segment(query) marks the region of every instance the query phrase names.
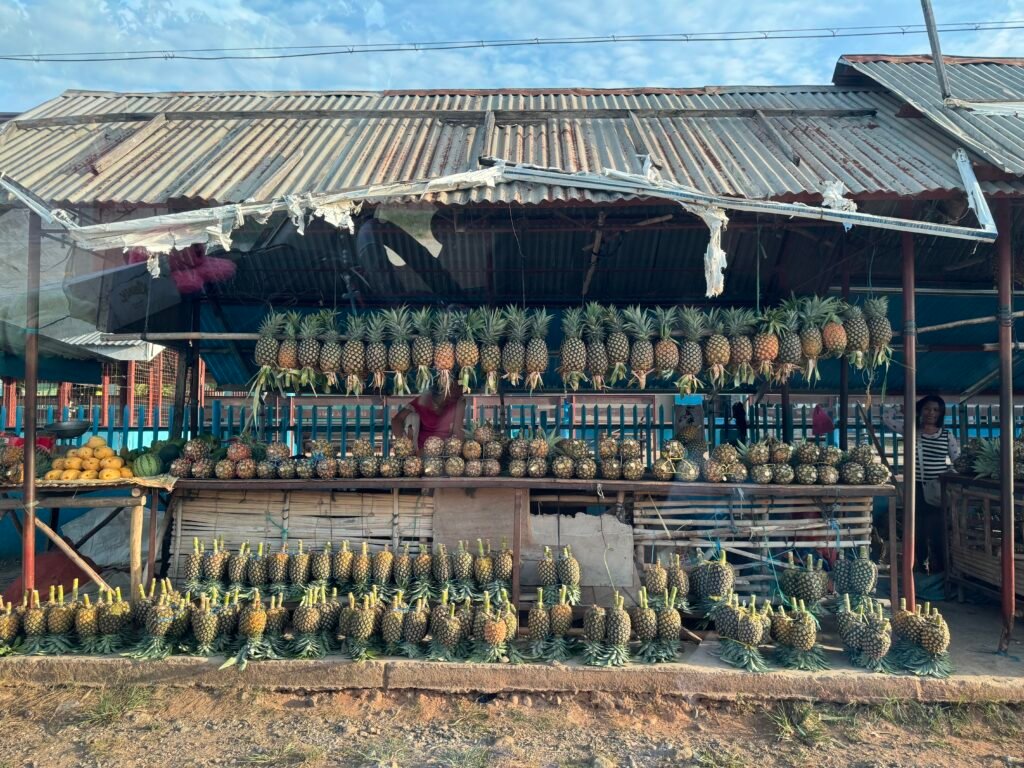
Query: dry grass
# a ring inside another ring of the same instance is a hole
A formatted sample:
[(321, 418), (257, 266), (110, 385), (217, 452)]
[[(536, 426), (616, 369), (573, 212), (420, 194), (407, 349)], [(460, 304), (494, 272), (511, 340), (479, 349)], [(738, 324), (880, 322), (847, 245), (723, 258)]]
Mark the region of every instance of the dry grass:
[(310, 747), (292, 744), (287, 745), (266, 751), (252, 754), (237, 759), (237, 763), (244, 765), (291, 766), (299, 766), (303, 768), (314, 768), (325, 765), (327, 761), (327, 751), (320, 747)]
[(120, 722), (131, 712), (144, 709), (149, 705), (153, 697), (152, 689), (139, 686), (130, 686), (116, 685), (101, 690), (95, 702), (86, 708), (83, 713), (81, 719), (82, 724), (94, 727), (103, 727), (112, 725)]

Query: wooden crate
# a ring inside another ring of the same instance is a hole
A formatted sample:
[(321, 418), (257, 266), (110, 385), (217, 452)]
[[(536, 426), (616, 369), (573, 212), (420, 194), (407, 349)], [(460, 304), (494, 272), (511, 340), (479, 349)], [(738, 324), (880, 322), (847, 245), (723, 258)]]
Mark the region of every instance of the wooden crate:
[[(1002, 583), (1002, 514), (999, 483), (956, 476), (944, 479), (944, 501), (947, 525), (948, 573), (951, 580), (961, 583), (976, 583), (999, 590)], [(1015, 593), (1024, 599), (1024, 493), (1016, 493), (1014, 498), (1015, 514)]]
[(382, 549), (386, 543), (397, 549), (405, 541), (432, 544), (434, 499), (417, 491), (376, 491), (354, 492), (258, 490), (248, 491), (203, 489), (175, 495), (171, 577), (177, 578), (180, 558), (191, 551), (194, 537), (206, 542), (222, 537), (229, 550), (236, 550), (241, 543), (248, 541), (253, 550), (261, 542), (272, 551), (278, 550), (286, 537), (293, 550), (300, 538), (308, 550), (321, 549), (329, 540), (335, 548), (342, 539), (348, 539), (354, 549), (366, 540), (372, 550)]
[(763, 495), (750, 487), (732, 496), (637, 497), (634, 507), (634, 537), (638, 563), (653, 562), (656, 557), (678, 552), (684, 559), (695, 555), (697, 549), (706, 551), (721, 545), (737, 572), (737, 591), (743, 594), (768, 595), (775, 591), (781, 555), (791, 549), (849, 549), (869, 544), (872, 527), (873, 496), (816, 497), (805, 495), (788, 495), (780, 489)]

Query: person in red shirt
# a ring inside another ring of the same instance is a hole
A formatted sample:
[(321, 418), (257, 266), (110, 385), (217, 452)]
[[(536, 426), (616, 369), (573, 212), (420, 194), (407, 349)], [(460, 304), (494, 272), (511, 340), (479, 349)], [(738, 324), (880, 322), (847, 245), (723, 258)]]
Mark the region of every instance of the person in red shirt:
[[(446, 395), (441, 387), (436, 384), (433, 389), (427, 391), (412, 399), (395, 414), (391, 421), (392, 432), (395, 437), (406, 436), (415, 437), (418, 454), (422, 448), (427, 437), (435, 436), (444, 439), (451, 437), (464, 438), (464, 428), (466, 404), (463, 391), (458, 385), (451, 386)], [(418, 417), (418, 432), (416, 428), (414, 416)]]

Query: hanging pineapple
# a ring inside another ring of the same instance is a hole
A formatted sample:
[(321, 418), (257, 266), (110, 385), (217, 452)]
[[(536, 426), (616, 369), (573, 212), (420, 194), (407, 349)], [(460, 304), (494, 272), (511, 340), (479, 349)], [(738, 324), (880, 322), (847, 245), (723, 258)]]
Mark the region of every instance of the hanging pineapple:
[(729, 341), (724, 334), (724, 326), (722, 314), (716, 307), (708, 312), (706, 317), (707, 335), (703, 343), (704, 365), (708, 375), (708, 380), (714, 389), (719, 389), (724, 385), (726, 368), (731, 358), (731, 352)]
[(327, 388), (338, 387), (338, 374), (341, 369), (342, 357), (342, 347), (336, 323), (338, 314), (332, 310), (324, 311), (321, 323), (321, 346), (318, 364), (320, 372), (325, 376)]
[(457, 340), (455, 348), (455, 359), (459, 369), (459, 383), (465, 394), (471, 393), (471, 381), (474, 386), (477, 378), (476, 368), (480, 357), (480, 351), (476, 339), (483, 321), (481, 309), (475, 309), (465, 313), (456, 313), (455, 318), (455, 333)]
[(679, 351), (679, 361), (677, 367), (678, 378), (676, 384), (681, 394), (691, 394), (699, 389), (702, 385), (699, 377), (703, 369), (703, 354), (701, 342), (705, 332), (705, 321), (704, 314), (698, 309), (691, 307), (684, 307), (679, 312), (680, 324), (684, 339)]
[(302, 372), (303, 377), (306, 381), (312, 376), (318, 367), (321, 351), (320, 335), (322, 331), (322, 324), (323, 316), (319, 313), (314, 313), (305, 316), (302, 320), (299, 327), (299, 343), (297, 353), (298, 366)]
[(870, 333), (861, 306), (850, 304), (845, 307), (842, 316), (846, 342), (846, 354), (851, 365), (858, 370), (862, 369), (865, 365), (870, 347)]
[(431, 370), (434, 355), (433, 332), (433, 317), (430, 308), (420, 308), (412, 313), (411, 322), (415, 332), (411, 348), (412, 364), (416, 371), (416, 389), (421, 392), (427, 391), (432, 385), (433, 381)]
[(547, 371), (549, 359), (549, 351), (546, 338), (552, 315), (542, 308), (533, 311), (530, 316), (529, 341), (526, 347), (524, 364), (526, 372), (526, 385), (532, 393), (537, 387), (543, 386), (543, 374)]
[(341, 367), (345, 377), (345, 385), (346, 395), (360, 395), (363, 390), (366, 373), (366, 360), (364, 340), (365, 330), (365, 321), (358, 315), (352, 314), (348, 316), (346, 325), (347, 339), (342, 349)]
[(586, 380), (585, 370), (586, 364), (586, 347), (582, 339), (582, 311), (576, 307), (564, 310), (562, 318), (563, 339), (560, 352), (561, 362), (559, 369), (564, 388), (577, 391), (580, 383)]
[(594, 389), (599, 390), (604, 389), (609, 366), (607, 350), (605, 344), (605, 330), (606, 310), (596, 302), (590, 302), (585, 306), (583, 321), (584, 336), (586, 341), (586, 372)]
[(842, 322), (842, 316), (846, 305), (842, 300), (834, 297), (827, 297), (822, 302), (822, 336), (824, 351), (824, 357), (833, 358), (841, 358), (846, 354), (847, 346), (847, 334)]
[(723, 311), (724, 328), (730, 347), (730, 358), (727, 370), (732, 378), (734, 388), (754, 384), (755, 372), (752, 364), (753, 356), (753, 346), (751, 337), (756, 324), (756, 316), (751, 310), (736, 308), (731, 308)]
[(779, 351), (775, 368), (775, 380), (779, 383), (783, 383), (789, 380), (795, 371), (799, 370), (803, 359), (803, 353), (800, 336), (797, 331), (798, 325), (798, 319), (797, 314), (793, 308), (784, 306), (780, 311), (781, 324), (779, 330)]
[(613, 304), (606, 308), (606, 327), (607, 331), (606, 344), (608, 363), (611, 369), (609, 384), (614, 386), (618, 382), (628, 378), (628, 370), (627, 365), (629, 360), (630, 348), (629, 338), (625, 330), (623, 315)]
[(820, 377), (817, 367), (817, 362), (823, 350), (823, 339), (821, 331), (821, 326), (824, 322), (826, 310), (822, 299), (816, 296), (809, 296), (802, 299), (792, 299), (790, 305), (791, 309), (798, 319), (801, 353), (804, 364), (803, 376), (809, 384), (813, 385)]
[(680, 352), (678, 343), (672, 336), (678, 322), (678, 316), (676, 307), (654, 307), (655, 320), (658, 332), (658, 339), (654, 347), (654, 369), (662, 379), (670, 379), (674, 374), (679, 362)]
[(525, 362), (526, 346), (530, 328), (529, 318), (525, 310), (511, 305), (504, 310), (503, 315), (505, 323), (506, 341), (502, 349), (502, 364), (503, 378), (507, 380), (511, 386), (516, 387), (522, 382)]
[(653, 369), (654, 361), (654, 352), (651, 340), (653, 329), (649, 313), (638, 305), (633, 305), (623, 311), (624, 325), (626, 331), (632, 340), (629, 359), (632, 380), (635, 380), (639, 389), (644, 389), (646, 385), (646, 379)]
[(393, 375), (392, 395), (406, 395), (411, 393), (408, 384), (408, 375), (412, 361), (409, 339), (412, 334), (413, 327), (408, 307), (402, 306), (397, 308), (384, 311), (389, 342), (387, 358), (387, 364)]
[(484, 394), (497, 394), (501, 365), (501, 341), (505, 326), (505, 317), (500, 310), (493, 308), (482, 310), (482, 320), (479, 331), (480, 349), (480, 366), (485, 378)]
[(383, 391), (386, 382), (387, 362), (387, 346), (385, 342), (387, 331), (387, 319), (382, 313), (372, 314), (366, 324), (365, 362), (367, 371), (370, 375), (372, 388), (379, 393)]
[(259, 338), (256, 344), (254, 356), (256, 365), (262, 368), (275, 368), (278, 363), (279, 342), (277, 336), (282, 330), (285, 317), (280, 314), (269, 312), (263, 319), (259, 328)]
[(434, 369), (437, 382), (446, 398), (451, 391), (452, 379), (452, 374), (455, 364), (455, 348), (451, 340), (453, 329), (453, 317), (450, 311), (444, 310), (437, 313), (434, 318), (433, 332), (434, 346)]
[(884, 296), (869, 299), (864, 302), (864, 316), (869, 333), (868, 363), (870, 368), (888, 367), (892, 354), (891, 341), (894, 334), (888, 316), (888, 299)]
[(753, 366), (757, 374), (767, 379), (772, 378), (775, 373), (775, 362), (779, 355), (780, 343), (779, 335), (783, 324), (783, 317), (780, 309), (770, 309), (763, 312), (757, 322), (758, 329), (752, 341), (753, 353)]

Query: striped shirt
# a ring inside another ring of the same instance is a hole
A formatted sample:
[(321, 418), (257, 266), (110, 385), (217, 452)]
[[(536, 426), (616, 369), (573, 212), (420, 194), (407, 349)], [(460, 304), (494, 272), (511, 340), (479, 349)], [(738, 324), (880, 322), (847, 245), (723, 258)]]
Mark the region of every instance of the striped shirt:
[[(943, 428), (933, 434), (925, 434), (919, 427), (917, 431), (916, 472), (918, 482), (922, 483), (934, 480), (948, 469), (952, 460), (956, 459), (960, 454), (960, 445), (950, 430)], [(901, 414), (895, 414), (888, 409), (884, 409), (882, 419), (884, 423), (896, 432), (903, 434), (903, 420)]]

